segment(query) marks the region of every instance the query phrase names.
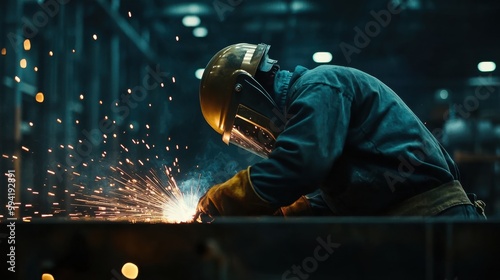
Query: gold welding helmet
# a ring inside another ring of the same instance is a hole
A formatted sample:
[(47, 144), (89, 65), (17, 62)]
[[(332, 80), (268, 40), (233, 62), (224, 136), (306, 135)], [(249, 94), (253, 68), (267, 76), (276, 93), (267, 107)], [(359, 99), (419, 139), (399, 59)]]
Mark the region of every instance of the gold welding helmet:
[(260, 156), (266, 158), (274, 147), (277, 136), (281, 131), (271, 122), (277, 118), (280, 111), (272, 97), (255, 79), (255, 75), (258, 69), (267, 73), (277, 61), (269, 58), (268, 53), (270, 46), (265, 44), (254, 44), (240, 43), (226, 47), (215, 54), (205, 68), (200, 85), (200, 102), (202, 114), (210, 126), (217, 132), (222, 135), (222, 140), (227, 144), (231, 143)]

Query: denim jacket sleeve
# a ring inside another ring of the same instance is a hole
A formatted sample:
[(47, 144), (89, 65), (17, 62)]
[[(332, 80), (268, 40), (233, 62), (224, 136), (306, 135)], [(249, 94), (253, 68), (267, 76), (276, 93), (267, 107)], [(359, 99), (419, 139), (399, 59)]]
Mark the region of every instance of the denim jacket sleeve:
[(352, 94), (340, 90), (333, 82), (321, 79), (320, 74), (305, 72), (291, 87), (288, 94), (289, 104), (286, 114), (288, 120), (285, 129), (278, 137), (275, 148), (268, 159), (253, 165), (251, 171), (251, 179), (256, 188), (268, 201), (281, 205), (287, 205), (294, 201), (300, 196), (316, 189), (328, 175), (335, 161), (341, 154), (345, 143), (351, 111)]

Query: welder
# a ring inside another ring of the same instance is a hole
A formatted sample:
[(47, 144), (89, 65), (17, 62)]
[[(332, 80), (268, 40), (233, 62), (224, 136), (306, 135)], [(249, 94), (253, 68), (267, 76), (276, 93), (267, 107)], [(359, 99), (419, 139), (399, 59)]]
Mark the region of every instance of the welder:
[(200, 220), (222, 216), (244, 216), (267, 215), (295, 216), (451, 216), (469, 219), (484, 219), (484, 203), (465, 191), (459, 180), (459, 172), (453, 160), (436, 138), (393, 90), (378, 79), (357, 69), (332, 65), (322, 65), (310, 70), (298, 65), (293, 71), (281, 70), (277, 61), (269, 57), (270, 45), (240, 43), (225, 47), (214, 55), (206, 67), (200, 83), (200, 101), (202, 114), (210, 126), (221, 135), (226, 144), (234, 144), (260, 156), (262, 160), (239, 172), (227, 181), (211, 187), (199, 201), (196, 218)]

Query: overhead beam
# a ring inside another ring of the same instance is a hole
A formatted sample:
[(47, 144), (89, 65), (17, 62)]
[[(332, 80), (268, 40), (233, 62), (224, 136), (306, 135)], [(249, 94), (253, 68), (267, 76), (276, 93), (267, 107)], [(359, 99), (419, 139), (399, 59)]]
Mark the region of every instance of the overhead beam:
[(119, 29), (123, 32), (125, 36), (129, 38), (134, 45), (144, 54), (146, 58), (152, 62), (158, 62), (158, 56), (154, 50), (150, 48), (149, 42), (144, 39), (122, 16), (118, 13), (117, 9), (114, 9), (111, 4), (104, 0), (96, 0), (97, 2), (117, 25)]

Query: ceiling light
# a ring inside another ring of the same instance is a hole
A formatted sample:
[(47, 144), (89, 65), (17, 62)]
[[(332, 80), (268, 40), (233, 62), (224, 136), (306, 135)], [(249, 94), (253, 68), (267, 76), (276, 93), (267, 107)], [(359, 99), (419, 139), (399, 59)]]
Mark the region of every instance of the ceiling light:
[(201, 79), (203, 75), (204, 71), (204, 68), (200, 68), (195, 71), (195, 75), (197, 79)]
[(496, 68), (496, 64), (494, 62), (490, 61), (483, 61), (479, 63), (478, 64), (478, 70), (482, 72), (491, 72), (495, 70)]
[(183, 25), (187, 27), (194, 27), (199, 25), (201, 21), (199, 17), (194, 15), (186, 15), (188, 16), (184, 16), (182, 20)]
[(438, 95), (440, 99), (445, 100), (449, 97), (449, 93), (448, 90), (444, 89), (440, 89), (439, 91), (438, 89)]
[(206, 37), (208, 33), (208, 32), (207, 28), (203, 27), (197, 27), (193, 29), (193, 35), (196, 37)]
[(329, 52), (317, 52), (313, 54), (313, 58), (314, 62), (319, 63), (327, 63), (332, 61), (332, 54)]

